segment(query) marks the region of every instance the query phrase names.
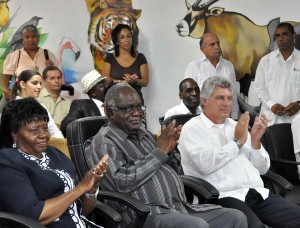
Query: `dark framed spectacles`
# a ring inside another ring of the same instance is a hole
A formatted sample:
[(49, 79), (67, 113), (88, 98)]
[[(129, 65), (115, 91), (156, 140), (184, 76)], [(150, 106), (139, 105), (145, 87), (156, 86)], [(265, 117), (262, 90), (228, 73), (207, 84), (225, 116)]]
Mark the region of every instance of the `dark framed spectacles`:
[(131, 114), (135, 112), (133, 111), (137, 111), (142, 114), (144, 113), (146, 109), (145, 106), (139, 105), (141, 106), (134, 106), (118, 107), (112, 106), (112, 108), (120, 110), (124, 112), (124, 113)]

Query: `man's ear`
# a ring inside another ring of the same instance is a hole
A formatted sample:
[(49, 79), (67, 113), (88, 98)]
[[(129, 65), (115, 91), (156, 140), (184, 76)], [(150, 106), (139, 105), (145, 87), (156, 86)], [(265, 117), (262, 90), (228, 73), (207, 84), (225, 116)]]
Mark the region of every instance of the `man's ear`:
[(181, 100), (182, 98), (182, 93), (180, 91), (179, 96)]
[(200, 101), (203, 106), (206, 106), (206, 104), (208, 100), (209, 99), (204, 98), (200, 98)]
[(109, 107), (104, 107), (105, 112), (107, 117), (110, 119), (112, 119), (114, 114), (113, 115), (113, 110)]

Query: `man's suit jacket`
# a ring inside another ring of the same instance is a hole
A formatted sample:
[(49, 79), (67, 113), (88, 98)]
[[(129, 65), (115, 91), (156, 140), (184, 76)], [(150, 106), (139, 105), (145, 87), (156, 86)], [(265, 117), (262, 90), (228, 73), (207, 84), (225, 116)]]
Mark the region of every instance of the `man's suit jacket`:
[(96, 116), (101, 116), (100, 110), (92, 99), (80, 99), (78, 100), (73, 100), (71, 104), (71, 106), (69, 112), (66, 117), (65, 117), (61, 123), (61, 130), (64, 136), (66, 137), (66, 131), (67, 125), (77, 119), (85, 117)]

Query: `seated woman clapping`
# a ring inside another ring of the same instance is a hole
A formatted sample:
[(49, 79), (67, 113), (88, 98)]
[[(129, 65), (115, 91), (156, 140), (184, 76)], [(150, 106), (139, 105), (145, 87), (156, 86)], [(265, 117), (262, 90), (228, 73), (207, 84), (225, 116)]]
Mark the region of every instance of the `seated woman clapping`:
[(85, 227), (85, 221), (81, 216), (88, 215), (95, 207), (98, 188), (101, 178), (106, 171), (109, 158), (107, 154), (91, 171), (87, 172), (82, 181), (78, 183), (74, 165), (64, 154), (55, 148), (47, 145), (49, 139), (48, 124), (49, 119), (48, 114), (45, 108), (33, 98), (27, 98), (9, 101), (2, 112), (1, 125), (4, 134), (8, 137), (8, 142), (12, 147), (0, 150), (0, 211), (4, 211), (16, 213), (30, 217), (49, 227)]

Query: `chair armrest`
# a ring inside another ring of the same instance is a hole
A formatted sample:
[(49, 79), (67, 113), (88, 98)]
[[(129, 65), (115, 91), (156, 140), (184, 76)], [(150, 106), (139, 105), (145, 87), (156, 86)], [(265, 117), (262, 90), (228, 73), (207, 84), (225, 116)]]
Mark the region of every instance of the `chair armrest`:
[(108, 205), (104, 203), (97, 200), (95, 211), (97, 215), (98, 214), (102, 215), (107, 218), (114, 224), (118, 224), (122, 221), (122, 217), (118, 212)]
[(206, 181), (200, 178), (184, 175), (180, 175), (180, 177), (185, 187), (185, 190), (187, 194), (191, 194), (195, 195), (200, 199), (200, 203), (202, 203), (202, 199), (205, 203), (212, 203), (216, 202), (219, 196), (219, 192), (218, 191), (213, 185)]
[(300, 165), (300, 162), (283, 159), (277, 158), (271, 158), (271, 162), (278, 162), (285, 163), (293, 165)]
[(269, 170), (266, 174), (262, 175), (261, 176), (265, 184), (271, 184), (273, 189), (270, 190), (272, 190), (276, 193), (277, 193), (284, 197), (288, 192), (292, 190), (293, 186), (290, 182), (283, 177)]
[(15, 227), (34, 228), (45, 228), (45, 227), (35, 220), (31, 219), (31, 218), (16, 214), (12, 213), (2, 212), (0, 212), (0, 227), (2, 227), (2, 225), (6, 225), (8, 227)]
[(123, 204), (127, 206), (133, 210), (140, 216), (147, 216), (150, 210), (148, 206), (140, 201), (125, 193), (119, 193), (115, 192), (107, 191), (100, 190), (97, 198), (99, 200), (104, 200), (102, 199), (110, 200)]

